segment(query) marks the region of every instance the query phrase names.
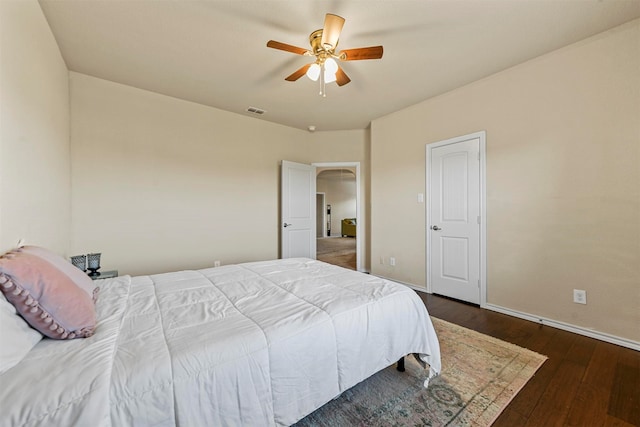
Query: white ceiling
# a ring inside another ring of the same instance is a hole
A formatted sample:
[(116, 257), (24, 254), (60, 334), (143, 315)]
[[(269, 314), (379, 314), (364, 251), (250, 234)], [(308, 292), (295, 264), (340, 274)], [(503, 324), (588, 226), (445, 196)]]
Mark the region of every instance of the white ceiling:
[[(69, 70), (301, 129), (314, 125), (318, 131), (366, 128), (372, 120), (640, 17), (640, 0), (363, 0), (341, 1), (261, 0), (250, 1), (234, 0), (39, 0)], [(346, 20), (340, 40), (339, 49), (384, 45), (384, 56), (381, 60), (353, 61), (341, 64), (353, 82), (342, 87), (330, 84), (326, 98), (318, 97), (318, 84), (304, 77), (296, 82), (286, 82), (284, 78), (311, 60), (307, 57), (267, 48), (265, 43), (271, 39), (308, 49), (308, 34), (322, 27), (326, 12), (342, 15)], [(267, 110), (263, 116), (255, 116), (245, 111), (250, 106)]]

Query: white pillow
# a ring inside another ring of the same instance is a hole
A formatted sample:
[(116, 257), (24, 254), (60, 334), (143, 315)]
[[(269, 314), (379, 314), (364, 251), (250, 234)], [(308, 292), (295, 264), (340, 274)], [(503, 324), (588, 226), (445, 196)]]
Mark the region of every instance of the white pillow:
[(0, 291), (0, 373), (5, 372), (20, 362), (33, 347), (42, 339), (42, 335), (36, 330), (31, 328), (25, 320), (17, 314), (13, 305), (7, 301), (3, 293)]

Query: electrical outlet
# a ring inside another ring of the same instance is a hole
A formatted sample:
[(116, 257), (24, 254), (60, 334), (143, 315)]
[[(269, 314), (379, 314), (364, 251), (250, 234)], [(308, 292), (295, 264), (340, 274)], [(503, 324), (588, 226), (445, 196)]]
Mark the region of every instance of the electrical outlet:
[(395, 257), (390, 257), (389, 260), (389, 264), (390, 266), (394, 266), (396, 265), (396, 261)]
[(214, 267), (219, 267), (221, 266), (221, 262), (219, 260), (215, 260), (214, 263)]
[(573, 302), (576, 303), (583, 304), (587, 304), (586, 290), (582, 290), (574, 289), (573, 292)]

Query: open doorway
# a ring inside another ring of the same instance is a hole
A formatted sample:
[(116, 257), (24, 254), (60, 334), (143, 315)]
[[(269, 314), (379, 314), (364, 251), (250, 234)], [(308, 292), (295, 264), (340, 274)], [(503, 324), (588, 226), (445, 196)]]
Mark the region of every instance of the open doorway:
[(358, 270), (358, 196), (357, 170), (355, 166), (329, 166), (317, 168), (317, 176), (316, 183), (318, 215), (317, 220), (322, 223), (317, 224), (317, 259), (329, 263), (354, 270)]

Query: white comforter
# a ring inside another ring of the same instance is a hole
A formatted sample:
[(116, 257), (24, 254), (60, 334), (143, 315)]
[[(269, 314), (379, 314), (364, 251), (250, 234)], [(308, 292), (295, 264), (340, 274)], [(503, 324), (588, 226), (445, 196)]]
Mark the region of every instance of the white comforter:
[(97, 307), (99, 323), (94, 337), (69, 341), (42, 340), (19, 365), (0, 375), (0, 426), (40, 425), (45, 426), (128, 426), (251, 426), (290, 425), (369, 376), (409, 353), (419, 353), (430, 366), (431, 377), (440, 371), (439, 343), (424, 305), (411, 289), (399, 284), (308, 259), (288, 259), (130, 278), (126, 276), (102, 281)]

